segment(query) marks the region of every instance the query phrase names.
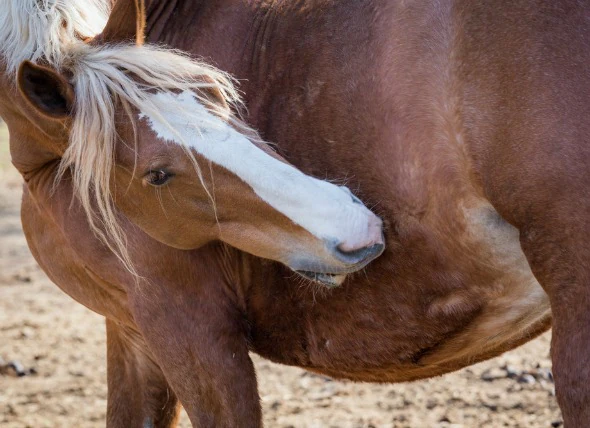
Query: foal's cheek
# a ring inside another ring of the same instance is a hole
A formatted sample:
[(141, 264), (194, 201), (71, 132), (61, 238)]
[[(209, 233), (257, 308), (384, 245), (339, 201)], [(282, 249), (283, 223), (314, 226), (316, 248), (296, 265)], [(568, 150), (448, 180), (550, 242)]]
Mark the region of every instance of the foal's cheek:
[(160, 197), (152, 202), (152, 206), (144, 212), (149, 216), (158, 220), (154, 222), (150, 221), (145, 231), (164, 244), (183, 250), (190, 250), (197, 249), (215, 240), (220, 239), (220, 231), (212, 201), (208, 198), (193, 198), (182, 196), (182, 193), (174, 192), (174, 186), (162, 188)]

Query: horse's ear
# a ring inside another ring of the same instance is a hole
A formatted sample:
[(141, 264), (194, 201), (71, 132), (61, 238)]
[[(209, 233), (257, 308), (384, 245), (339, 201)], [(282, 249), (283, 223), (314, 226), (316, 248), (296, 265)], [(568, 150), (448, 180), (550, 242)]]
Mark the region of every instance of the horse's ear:
[(205, 86), (202, 88), (200, 90), (205, 98), (220, 109), (220, 111), (229, 111), (229, 107), (227, 101), (222, 92), (211, 77), (204, 75), (206, 76), (201, 76), (207, 85), (208, 84), (211, 86)]
[(54, 119), (65, 119), (72, 112), (75, 100), (75, 94), (73, 86), (68, 82), (66, 78), (53, 69), (37, 65), (29, 61), (24, 61), (19, 67), (17, 79), (17, 84), (20, 92), (31, 105), (39, 112), (44, 115)]
[(135, 41), (137, 45), (143, 45), (145, 37), (146, 15), (145, 0), (117, 0), (114, 5), (107, 23), (102, 33), (96, 37), (92, 43), (118, 43), (122, 42)]

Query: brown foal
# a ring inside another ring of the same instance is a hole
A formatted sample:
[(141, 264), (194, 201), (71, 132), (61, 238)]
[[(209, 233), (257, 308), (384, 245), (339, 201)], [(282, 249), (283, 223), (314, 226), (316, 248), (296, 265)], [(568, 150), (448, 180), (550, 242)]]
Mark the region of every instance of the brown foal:
[[(70, 60), (22, 64), (16, 84), (9, 67), (2, 74), (0, 112), (10, 126), (13, 161), (26, 178), (22, 220), (33, 254), (51, 278), (74, 299), (107, 317), (109, 405), (108, 426), (173, 426), (180, 401), (196, 426), (250, 427), (262, 424), (251, 351), (270, 359), (339, 378), (380, 382), (406, 381), (445, 373), (493, 356), (526, 342), (554, 324), (552, 352), (558, 399), (568, 428), (590, 426), (590, 252), (586, 243), (590, 238), (590, 152), (585, 144), (590, 129), (590, 1), (520, 0), (502, 3), (465, 1), (342, 1), (151, 0), (145, 9), (145, 41), (169, 45), (205, 59), (241, 80), (248, 121), (267, 140), (277, 142), (278, 156), (230, 116), (231, 90), (218, 75), (175, 76), (160, 87), (145, 83), (153, 75), (133, 63), (132, 55), (112, 64), (135, 82), (141, 102), (115, 90), (113, 111), (118, 139), (107, 159), (115, 159), (108, 187), (90, 193), (90, 207), (71, 197), (79, 193), (77, 172), (92, 155), (81, 149), (53, 190), (55, 175), (78, 140), (72, 138), (80, 102), (76, 78), (81, 62)], [(118, 0), (103, 33), (91, 42), (81, 56), (89, 65), (116, 42), (137, 39), (136, 2)], [(347, 191), (300, 173), (342, 179), (384, 219), (386, 251), (361, 275), (351, 275), (382, 251), (381, 222)], [(300, 287), (301, 278), (291, 271), (333, 287), (319, 294), (313, 287)], [(112, 224), (127, 241), (122, 248), (108, 239)], [(101, 215), (100, 202), (114, 213)], [(156, 55), (147, 46), (136, 51)], [(105, 85), (119, 76), (110, 73)]]

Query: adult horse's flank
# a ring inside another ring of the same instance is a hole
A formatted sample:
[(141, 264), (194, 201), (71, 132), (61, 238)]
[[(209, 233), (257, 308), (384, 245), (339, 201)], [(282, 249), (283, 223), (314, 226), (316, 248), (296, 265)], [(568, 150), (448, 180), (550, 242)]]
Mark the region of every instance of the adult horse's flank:
[[(41, 57), (31, 47), (27, 57), (44, 64), (25, 63), (20, 69), (17, 92), (10, 66), (3, 71), (0, 110), (10, 127), (13, 161), (26, 178), (22, 218), (32, 251), (53, 280), (74, 298), (107, 317), (109, 404), (109, 426), (173, 426), (179, 399), (196, 426), (255, 426), (261, 423), (256, 381), (248, 350), (270, 359), (337, 377), (369, 381), (404, 381), (445, 373), (511, 349), (547, 329), (553, 312), (552, 352), (558, 400), (569, 428), (590, 425), (590, 227), (590, 154), (586, 141), (590, 132), (590, 1), (518, 0), (503, 3), (462, 0), (397, 1), (317, 0), (286, 1), (206, 0), (149, 1), (145, 13), (146, 41), (166, 44), (203, 58), (241, 79), (250, 123), (301, 171), (320, 177), (347, 178), (362, 199), (376, 208), (385, 221), (387, 250), (363, 275), (334, 276), (357, 269), (380, 251), (380, 223), (346, 191), (303, 175), (254, 139), (246, 128), (231, 119), (222, 99), (231, 98), (231, 86), (220, 74), (174, 72), (185, 67), (143, 67), (143, 55), (173, 55), (158, 48), (112, 47), (112, 41), (137, 39), (135, 1), (118, 0), (103, 33), (87, 46), (70, 40), (75, 31)], [(81, 113), (117, 129), (119, 142), (100, 125), (87, 142), (73, 136)], [(283, 264), (321, 281), (342, 286), (321, 294), (303, 287)], [(80, 81), (97, 83), (82, 91), (96, 108), (80, 111)], [(116, 160), (109, 176), (102, 165), (84, 181), (92, 158), (107, 163)], [(93, 223), (112, 249), (88, 231)], [(16, 57), (4, 49), (5, 64), (14, 64)], [(60, 171), (65, 175), (52, 194), (53, 182)], [(92, 184), (85, 204), (82, 183)], [(93, 69), (92, 79), (79, 77)]]

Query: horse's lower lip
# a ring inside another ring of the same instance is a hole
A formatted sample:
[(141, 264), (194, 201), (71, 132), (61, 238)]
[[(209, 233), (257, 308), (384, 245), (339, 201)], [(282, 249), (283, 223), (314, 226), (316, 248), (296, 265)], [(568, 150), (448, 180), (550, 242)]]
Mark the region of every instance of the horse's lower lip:
[(336, 287), (342, 284), (346, 276), (345, 274), (335, 274), (315, 272), (298, 270), (297, 273), (305, 278), (329, 287)]

